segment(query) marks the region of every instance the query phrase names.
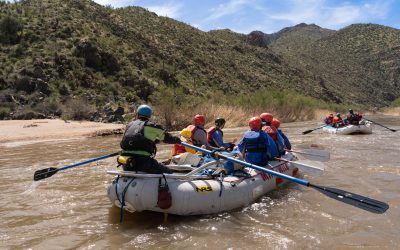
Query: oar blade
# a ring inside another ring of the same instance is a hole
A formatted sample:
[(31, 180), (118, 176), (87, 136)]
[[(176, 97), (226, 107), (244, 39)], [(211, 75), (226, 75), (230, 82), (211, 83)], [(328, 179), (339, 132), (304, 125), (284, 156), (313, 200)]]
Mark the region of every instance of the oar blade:
[(290, 163), (295, 166), (299, 168), (301, 171), (302, 172), (307, 173), (313, 175), (321, 175), (325, 169), (325, 167), (321, 164), (316, 165), (315, 162), (310, 163), (305, 160), (301, 161), (291, 161)]
[(43, 169), (35, 171), (34, 176), (34, 181), (36, 181), (44, 179), (50, 177), (56, 173), (57, 173), (58, 169), (56, 168), (45, 168), (47, 169)]
[(310, 187), (312, 187), (331, 198), (359, 208), (373, 213), (381, 214), (388, 210), (389, 205), (383, 202), (379, 201), (363, 196), (335, 188), (318, 186), (310, 184)]
[(300, 155), (304, 158), (308, 159), (308, 160), (325, 162), (330, 160), (330, 152), (325, 150), (313, 149), (303, 149), (300, 151), (293, 150), (290, 152)]
[(301, 133), (304, 135), (310, 133), (315, 130), (307, 130)]

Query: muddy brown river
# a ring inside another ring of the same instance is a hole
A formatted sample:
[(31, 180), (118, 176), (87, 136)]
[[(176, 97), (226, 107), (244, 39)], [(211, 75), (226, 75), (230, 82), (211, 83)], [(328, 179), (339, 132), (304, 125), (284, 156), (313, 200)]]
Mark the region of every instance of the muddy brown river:
[[(306, 163), (325, 166), (325, 171), (320, 175), (302, 173), (299, 177), (318, 185), (334, 187), (383, 201), (391, 206), (385, 214), (374, 214), (334, 200), (313, 189), (295, 184), (290, 184), (268, 194), (249, 206), (232, 211), (213, 215), (185, 217), (170, 215), (165, 223), (163, 214), (148, 212), (124, 213), (123, 222), (119, 222), (121, 210), (112, 206), (106, 194), (106, 189), (114, 177), (105, 173), (116, 168), (116, 159), (112, 158), (62, 171), (42, 181), (33, 182), (33, 173), (37, 170), (50, 167), (59, 167), (118, 151), (121, 137), (117, 136), (82, 139), (26, 142), (0, 143), (0, 249), (218, 249), (400, 249), (400, 131), (395, 133), (378, 126), (374, 126), (372, 135), (329, 135), (317, 130), (307, 135), (301, 135), (302, 131), (320, 126), (317, 122), (299, 122), (281, 125), (291, 140), (294, 149), (308, 148), (312, 145), (330, 151), (331, 159), (327, 162)], [(400, 117), (374, 116), (371, 119), (392, 128), (400, 130)], [(225, 129), (227, 139), (241, 136), (246, 128)], [(168, 158), (170, 146), (160, 145), (158, 159)]]

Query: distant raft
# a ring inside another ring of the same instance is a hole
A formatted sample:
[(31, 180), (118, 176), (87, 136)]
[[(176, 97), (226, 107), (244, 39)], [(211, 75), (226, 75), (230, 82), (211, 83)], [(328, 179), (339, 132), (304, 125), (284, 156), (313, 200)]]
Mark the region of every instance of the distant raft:
[(337, 134), (347, 135), (354, 134), (371, 134), (372, 132), (372, 127), (370, 122), (365, 122), (364, 124), (356, 125), (347, 125), (343, 127), (337, 128), (330, 126), (332, 125), (327, 125), (323, 127), (323, 131), (328, 132), (326, 133)]
[[(122, 171), (108, 171), (109, 174), (118, 175), (109, 187), (107, 192), (110, 200), (113, 204), (120, 208), (123, 203), (123, 208), (129, 212), (142, 211), (152, 211), (185, 216), (196, 215), (213, 214), (231, 210), (246, 206), (252, 203), (259, 198), (287, 182), (286, 180), (261, 172), (248, 168), (244, 168), (240, 171), (236, 171), (234, 175), (225, 175), (219, 174), (212, 176), (207, 174), (207, 169), (222, 169), (224, 161), (214, 161), (204, 164), (187, 174), (165, 174), (166, 179), (160, 174), (151, 174)], [(298, 172), (298, 168), (288, 163), (280, 161), (273, 161), (269, 163), (273, 166), (272, 170), (291, 176), (296, 176)], [(168, 208), (161, 209), (157, 204), (160, 204), (160, 186), (165, 187), (166, 180), (168, 187), (171, 198), (172, 198)], [(289, 160), (296, 160), (296, 157), (289, 153), (282, 157)]]

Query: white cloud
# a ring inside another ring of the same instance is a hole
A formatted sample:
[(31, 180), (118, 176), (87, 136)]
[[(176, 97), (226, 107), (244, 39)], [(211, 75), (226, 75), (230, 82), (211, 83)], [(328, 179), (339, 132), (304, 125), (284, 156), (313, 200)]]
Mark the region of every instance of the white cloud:
[(291, 8), (284, 10), (284, 11), (272, 14), (267, 14), (267, 17), (272, 19), (291, 22), (293, 24), (297, 24), (302, 22), (311, 23), (315, 23), (323, 27), (336, 29), (348, 24), (360, 22), (364, 22), (375, 19), (385, 18), (390, 11), (390, 7), (393, 2), (392, 0), (375, 0), (359, 5), (348, 2), (345, 2), (338, 6), (331, 6), (328, 0), (291, 0), (290, 3)]
[(152, 6), (147, 6), (146, 8), (151, 11), (156, 13), (157, 15), (162, 16), (166, 16), (172, 18), (176, 18), (180, 17), (181, 13), (181, 10), (183, 6), (182, 4), (170, 3), (166, 3), (168, 4)]
[(229, 0), (228, 3), (224, 4), (219, 4), (218, 7), (210, 9), (211, 13), (211, 14), (207, 19), (207, 20), (211, 20), (218, 19), (222, 17), (235, 14), (240, 11), (243, 10), (244, 6), (251, 7), (254, 9), (258, 9), (260, 8), (254, 1), (244, 0)]

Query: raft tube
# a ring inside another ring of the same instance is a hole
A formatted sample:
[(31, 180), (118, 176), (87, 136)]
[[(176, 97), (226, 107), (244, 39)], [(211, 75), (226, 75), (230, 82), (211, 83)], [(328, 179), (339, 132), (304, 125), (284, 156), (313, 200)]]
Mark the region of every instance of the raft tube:
[(372, 128), (371, 123), (367, 122), (365, 124), (357, 125), (348, 125), (343, 127), (337, 128), (327, 125), (323, 127), (323, 131), (324, 131), (331, 134), (340, 134), (344, 135), (357, 134), (371, 134), (372, 132)]
[[(161, 175), (150, 175), (141, 173), (121, 171), (109, 171), (109, 174), (117, 174), (118, 176), (107, 189), (108, 196), (112, 204), (120, 208), (123, 201), (124, 205), (122, 208), (130, 212), (141, 211), (153, 211), (184, 216), (197, 215), (213, 214), (236, 209), (242, 207), (247, 206), (266, 194), (287, 182), (287, 180), (248, 168), (244, 168), (244, 172), (249, 176), (218, 176), (214, 178), (203, 175), (180, 178), (176, 175), (171, 175), (165, 174), (172, 198), (172, 205), (167, 209), (162, 209), (157, 206), (159, 180), (162, 179), (162, 183), (165, 183)], [(287, 175), (293, 176), (297, 176), (298, 168), (281, 161), (270, 161), (273, 170)], [(295, 157), (290, 153), (282, 157), (288, 160), (295, 160)]]

